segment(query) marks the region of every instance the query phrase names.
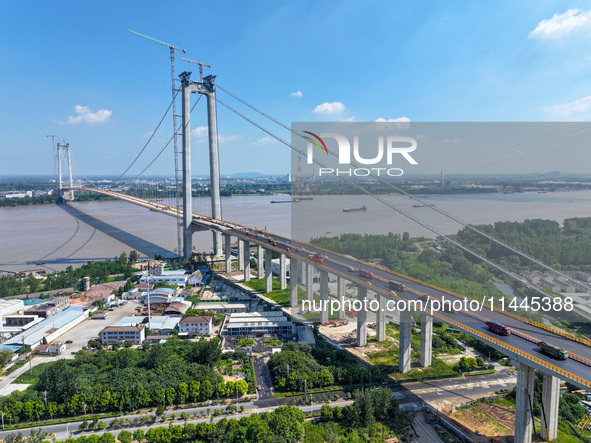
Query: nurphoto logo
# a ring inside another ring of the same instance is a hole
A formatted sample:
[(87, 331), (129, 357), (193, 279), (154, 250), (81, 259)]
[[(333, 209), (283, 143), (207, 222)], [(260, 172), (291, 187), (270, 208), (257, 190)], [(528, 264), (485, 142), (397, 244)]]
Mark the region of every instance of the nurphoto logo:
[[(358, 135), (352, 137), (353, 150), (349, 138), (341, 134), (332, 132), (328, 133), (321, 133), (320, 136), (308, 131), (302, 131), (313, 137), (303, 136), (308, 141), (307, 150), (307, 164), (313, 164), (315, 147), (319, 149), (321, 153), (329, 155), (329, 151), (323, 139), (330, 138), (336, 140), (338, 147), (338, 164), (343, 165), (359, 164), (364, 165), (375, 165), (384, 164), (391, 166), (396, 155), (401, 155), (409, 164), (414, 165), (418, 164), (411, 154), (417, 147), (417, 142), (414, 138), (402, 136), (377, 136), (377, 154), (369, 158), (361, 155)], [(363, 167), (346, 169), (338, 168), (321, 167), (318, 172), (319, 176), (331, 174), (339, 175), (358, 176), (380, 175), (384, 173), (390, 176), (399, 176), (405, 172), (399, 168), (376, 167), (368, 168)], [(351, 151), (353, 155), (354, 164), (351, 160)]]

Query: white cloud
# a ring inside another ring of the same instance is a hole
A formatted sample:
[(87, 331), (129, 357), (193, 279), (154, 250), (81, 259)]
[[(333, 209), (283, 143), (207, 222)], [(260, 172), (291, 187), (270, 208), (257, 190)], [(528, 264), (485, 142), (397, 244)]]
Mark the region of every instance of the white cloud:
[(218, 141), (221, 143), (223, 143), (235, 141), (240, 139), (241, 137), (237, 135), (228, 135), (218, 134)]
[(545, 109), (552, 111), (555, 114), (561, 116), (565, 116), (569, 115), (573, 113), (585, 112), (591, 110), (591, 96), (587, 96), (569, 103), (562, 104), (551, 106)]
[(201, 126), (197, 127), (191, 131), (191, 134), (196, 137), (203, 137), (207, 135), (208, 133), (208, 127), (206, 126)]
[(256, 141), (251, 144), (254, 145), (267, 145), (274, 144), (278, 142), (275, 138), (269, 136), (265, 136)]
[(584, 11), (580, 9), (570, 9), (561, 14), (556, 13), (549, 19), (545, 19), (540, 21), (534, 30), (530, 32), (529, 37), (532, 38), (559, 38), (577, 29), (586, 28), (591, 28), (591, 11)]
[(298, 98), (303, 96), (303, 94), (301, 90), (296, 91), (298, 92), (292, 92), (290, 95), (294, 97), (298, 97)]
[(350, 117), (343, 118), (338, 121), (345, 122), (351, 122), (355, 121), (355, 117), (354, 116), (350, 116)]
[(340, 102), (326, 102), (317, 106), (312, 112), (316, 114), (337, 114), (343, 112), (345, 109), (345, 105)]
[[(191, 131), (192, 136), (203, 139), (208, 136), (208, 126), (199, 126), (192, 130)], [(235, 141), (240, 139), (241, 137), (237, 135), (226, 135), (218, 133), (218, 142), (223, 143)]]
[(69, 116), (67, 122), (69, 124), (88, 123), (93, 124), (97, 124), (106, 122), (112, 114), (111, 110), (102, 109), (95, 112), (92, 112), (89, 107), (77, 105), (74, 108), (76, 116)]
[(374, 121), (378, 122), (410, 122), (411, 120), (407, 117), (403, 116), (398, 118), (390, 119), (379, 118)]

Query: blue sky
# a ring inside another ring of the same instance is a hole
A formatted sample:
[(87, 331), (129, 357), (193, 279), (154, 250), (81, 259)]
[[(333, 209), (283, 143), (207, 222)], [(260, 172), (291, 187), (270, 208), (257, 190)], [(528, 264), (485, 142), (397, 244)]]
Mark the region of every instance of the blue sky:
[[(406, 118), (414, 122), (469, 121), (589, 121), (591, 115), (591, 2), (572, 1), (520, 2), (431, 1), (427, 2), (360, 1), (267, 1), (249, 2), (155, 1), (47, 2), (34, 0), (26, 2), (6, 1), (0, 19), (0, 97), (0, 130), (2, 134), (0, 174), (51, 174), (54, 169), (49, 134), (65, 135), (70, 143), (78, 174), (121, 174), (140, 151), (170, 102), (170, 68), (168, 49), (126, 32), (129, 28), (187, 49), (185, 57), (211, 64), (218, 84), (284, 122), (301, 121), (370, 121)], [(254, 171), (275, 174), (289, 174), (291, 158), (287, 149), (218, 105), (222, 173)], [(206, 124), (204, 102), (199, 103), (193, 116), (194, 175), (207, 172), (207, 148), (201, 127)], [(168, 120), (131, 173), (140, 171), (162, 147), (173, 131)], [(172, 152), (170, 148), (150, 171), (173, 174)], [(581, 158), (553, 169), (576, 172), (589, 170)], [(190, 70), (198, 77), (196, 66), (182, 62), (178, 54), (176, 71)], [(220, 91), (219, 98), (255, 116)], [(288, 140), (290, 134), (265, 121), (265, 125)], [(535, 172), (524, 161), (523, 172)]]

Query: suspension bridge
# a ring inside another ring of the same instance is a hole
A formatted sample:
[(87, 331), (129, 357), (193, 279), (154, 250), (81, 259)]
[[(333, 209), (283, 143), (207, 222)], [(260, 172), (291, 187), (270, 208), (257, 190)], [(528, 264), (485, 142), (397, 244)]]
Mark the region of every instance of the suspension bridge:
[[(220, 173), (218, 146), (216, 103), (221, 103), (239, 115), (243, 115), (216, 98), (215, 76), (200, 77), (198, 81), (191, 80), (188, 71), (180, 75), (181, 89), (172, 95), (182, 94), (182, 116), (181, 133), (173, 133), (182, 137), (181, 163), (182, 181), (167, 182), (166, 187), (170, 187), (177, 196), (181, 190), (182, 204), (175, 205), (162, 201), (162, 194), (145, 197), (94, 186), (74, 186), (70, 163), (68, 186), (63, 185), (60, 168), (59, 193), (66, 201), (74, 199), (74, 192), (93, 192), (122, 200), (172, 217), (177, 220), (180, 231), (179, 254), (189, 258), (193, 252), (193, 234), (198, 231), (212, 231), (214, 255), (224, 258), (227, 271), (231, 270), (231, 238), (237, 238), (239, 246), (239, 267), (246, 281), (250, 279), (250, 246), (258, 248), (259, 274), (264, 278), (266, 292), (272, 291), (271, 257), (273, 252), (280, 255), (280, 288), (287, 289), (286, 261), (290, 259), (290, 305), (297, 309), (299, 301), (297, 276), (305, 269), (304, 287), (307, 301), (312, 301), (314, 296), (313, 277), (315, 269), (320, 273), (320, 301), (326, 303), (333, 299), (328, 292), (329, 273), (337, 277), (337, 289), (336, 300), (345, 300), (345, 283), (355, 285), (359, 301), (367, 299), (369, 294), (375, 294), (379, 307), (375, 311), (378, 342), (386, 339), (385, 332), (387, 305), (390, 301), (404, 300), (416, 302), (413, 308), (421, 315), (421, 337), (420, 364), (424, 367), (431, 365), (433, 319), (452, 325), (510, 357), (518, 368), (515, 442), (532, 442), (534, 377), (536, 369), (544, 374), (542, 400), (544, 413), (542, 419), (542, 436), (551, 439), (557, 436), (559, 384), (563, 380), (585, 388), (591, 388), (591, 342), (535, 322), (511, 312), (493, 309), (483, 303), (477, 313), (466, 309), (431, 310), (420, 302), (463, 301), (464, 297), (379, 267), (296, 240), (222, 219), (219, 181)], [(207, 98), (210, 180), (212, 215), (195, 213), (192, 208), (191, 155), (191, 96), (194, 92)], [(400, 336), (399, 371), (404, 372), (411, 370), (411, 310), (400, 311)], [(368, 311), (360, 310), (357, 317), (357, 344), (362, 347), (367, 341)], [(540, 347), (541, 341), (568, 350), (568, 359), (560, 360), (543, 352)], [(510, 327), (512, 334), (500, 337), (485, 324), (491, 321)], [(293, 146), (245, 116), (248, 121), (294, 150)], [(406, 285), (406, 290), (392, 291), (392, 279)], [(61, 153), (65, 149), (69, 159), (69, 145), (57, 145), (58, 164)], [(361, 269), (371, 269), (372, 278), (362, 278), (357, 272)], [(324, 323), (329, 320), (329, 309), (322, 309), (319, 320)], [(340, 319), (345, 318), (344, 303), (335, 315)], [(457, 245), (468, 252), (477, 255), (463, 246)], [(132, 186), (130, 181), (119, 188)], [(484, 260), (498, 269), (497, 264)], [(381, 197), (370, 195), (380, 201)]]

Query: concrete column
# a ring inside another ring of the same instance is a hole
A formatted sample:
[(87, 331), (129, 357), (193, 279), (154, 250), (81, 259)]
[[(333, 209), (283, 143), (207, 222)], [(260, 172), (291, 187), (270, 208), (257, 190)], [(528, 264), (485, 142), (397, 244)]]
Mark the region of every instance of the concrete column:
[(227, 273), (231, 272), (232, 268), (231, 267), (232, 260), (231, 249), (231, 236), (227, 234), (224, 234), (224, 238), (225, 260), (225, 272)]
[[(210, 183), (211, 195), (212, 217), (221, 221), (222, 217), (220, 191), (220, 167), (218, 145), (218, 137), (215, 92), (215, 87), (213, 81), (215, 78), (210, 76), (210, 81), (205, 81), (204, 84), (209, 90), (206, 95), (207, 99), (208, 127), (209, 150), (210, 164)], [(213, 231), (213, 250), (215, 255), (221, 255), (221, 233), (217, 231)]]
[(242, 270), (243, 272), (245, 263), (244, 262), (244, 245), (243, 241), (239, 238), (238, 239), (238, 267), (241, 272)]
[(386, 299), (385, 295), (381, 294), (377, 294), (379, 305), (378, 310), (376, 314), (376, 338), (378, 342), (380, 342), (386, 339), (386, 322), (385, 318), (386, 310)]
[(340, 307), (338, 313), (338, 319), (341, 320), (345, 319), (345, 311), (344, 307), (345, 293), (345, 279), (339, 276), (337, 278), (337, 297), (340, 303)]
[[(357, 312), (357, 346), (365, 346), (367, 343), (367, 311), (363, 308)], [(357, 299), (363, 303), (363, 300), (367, 298), (367, 288), (363, 287), (357, 287)]]
[(280, 258), (280, 289), (282, 290), (287, 288), (287, 284), (286, 263), (286, 255), (281, 253)]
[(293, 308), (298, 306), (298, 283), (299, 269), (300, 261), (294, 257), (291, 257), (290, 262), (290, 306)]
[(270, 250), (265, 250), (264, 257), (265, 255), (265, 292), (272, 292), (273, 288), (272, 281), (272, 254)]
[(320, 301), (322, 309), (320, 315), (320, 322), (323, 323), (328, 322), (329, 316), (329, 310), (327, 306), (328, 298), (328, 271), (321, 269), (320, 272)]
[(306, 300), (310, 301), (311, 303), (313, 300), (313, 280), (314, 268), (312, 264), (308, 263), (306, 265)]
[(557, 429), (558, 421), (559, 403), (560, 381), (558, 378), (544, 372), (543, 379), (543, 384), (542, 401), (543, 409), (541, 427), (541, 435), (543, 439), (552, 440), (557, 438)]
[(532, 368), (523, 364), (519, 364), (517, 380), (517, 384), (515, 416), (515, 430), (514, 443), (532, 443), (532, 429), (533, 425), (531, 405), (533, 404), (533, 395), (535, 370)]
[(432, 341), (433, 321), (433, 317), (424, 312), (421, 312), (421, 338), (420, 361), (420, 367), (426, 367), (431, 366), (432, 362)]
[(399, 350), (399, 371), (403, 373), (409, 371), (411, 368), (411, 332), (412, 316), (410, 311), (406, 310), (400, 312), (400, 327)]
[(183, 257), (190, 258), (192, 251), (192, 238), (193, 232), (192, 225), (192, 193), (191, 170), (191, 143), (190, 110), (191, 106), (190, 101), (190, 94), (197, 91), (196, 86), (190, 82), (188, 78), (182, 80), (182, 174), (183, 182), (182, 186), (183, 194)]
[(245, 240), (244, 240), (240, 242), (244, 243), (243, 244), (243, 250), (244, 272), (244, 280), (245, 282), (250, 280), (250, 245), (249, 241)]
[(257, 277), (260, 279), (265, 277), (264, 255), (264, 250), (262, 246), (263, 245), (258, 245), (257, 248)]

